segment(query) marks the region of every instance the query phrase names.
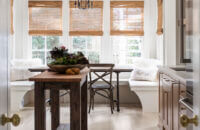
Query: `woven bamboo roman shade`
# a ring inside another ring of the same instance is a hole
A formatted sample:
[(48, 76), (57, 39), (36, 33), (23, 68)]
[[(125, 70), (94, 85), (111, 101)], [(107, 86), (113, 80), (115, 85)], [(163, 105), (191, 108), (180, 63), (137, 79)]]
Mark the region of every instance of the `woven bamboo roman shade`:
[(103, 1), (94, 1), (93, 6), (93, 8), (85, 9), (80, 9), (76, 7), (74, 1), (70, 1), (70, 33), (69, 31), (70, 36), (78, 36), (85, 35), (102, 36), (103, 34), (103, 30), (102, 32), (103, 24)]
[(29, 34), (32, 35), (62, 35), (62, 1), (29, 1)]
[(157, 28), (157, 34), (159, 35), (163, 34), (163, 0), (157, 0), (158, 10), (158, 15)]
[(144, 35), (144, 2), (142, 1), (111, 1), (110, 10), (111, 16), (110, 30), (111, 28), (110, 34), (113, 35), (121, 35), (136, 36), (140, 36)]

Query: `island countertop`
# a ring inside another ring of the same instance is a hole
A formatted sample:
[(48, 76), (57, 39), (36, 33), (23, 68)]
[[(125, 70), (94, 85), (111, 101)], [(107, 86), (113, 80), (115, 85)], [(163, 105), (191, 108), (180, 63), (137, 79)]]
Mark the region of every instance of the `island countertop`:
[(180, 82), (181, 84), (186, 85), (189, 83), (193, 82), (193, 72), (189, 72), (184, 70), (184, 67), (175, 66), (171, 67), (167, 66), (159, 66), (158, 69), (159, 67), (159, 72), (162, 73), (163, 73), (170, 76), (171, 77), (175, 80)]

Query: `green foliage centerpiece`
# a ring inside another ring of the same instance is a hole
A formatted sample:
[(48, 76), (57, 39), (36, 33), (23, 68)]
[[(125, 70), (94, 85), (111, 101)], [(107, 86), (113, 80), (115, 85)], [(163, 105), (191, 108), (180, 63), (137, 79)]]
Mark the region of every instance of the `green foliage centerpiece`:
[(73, 53), (69, 53), (65, 46), (60, 46), (62, 47), (55, 47), (50, 51), (51, 57), (50, 55), (51, 62), (47, 65), (49, 66), (51, 70), (61, 73), (64, 73), (72, 75), (77, 74), (79, 74), (81, 69), (83, 69), (89, 62), (82, 52)]

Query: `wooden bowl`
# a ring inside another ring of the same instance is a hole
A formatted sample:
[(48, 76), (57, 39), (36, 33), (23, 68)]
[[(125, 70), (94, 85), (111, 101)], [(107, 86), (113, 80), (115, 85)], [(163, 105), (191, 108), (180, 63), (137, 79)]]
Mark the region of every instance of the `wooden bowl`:
[(72, 68), (79, 68), (80, 70), (84, 68), (86, 65), (79, 64), (75, 65), (56, 65), (48, 64), (48, 66), (50, 69), (50, 70), (60, 73), (65, 73), (66, 70)]

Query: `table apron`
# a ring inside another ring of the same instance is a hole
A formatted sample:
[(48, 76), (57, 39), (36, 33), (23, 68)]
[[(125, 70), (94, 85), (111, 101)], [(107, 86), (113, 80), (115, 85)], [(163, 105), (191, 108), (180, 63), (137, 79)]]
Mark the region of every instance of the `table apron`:
[[(77, 83), (75, 82), (68, 83), (66, 82), (44, 82), (44, 88), (47, 89), (51, 89), (66, 90), (70, 90), (72, 86), (73, 88), (76, 83), (77, 86)], [(83, 85), (80, 85), (80, 83), (78, 83), (79, 85), (78, 86), (82, 87), (86, 81), (85, 79), (85, 81), (83, 80), (81, 84)]]

